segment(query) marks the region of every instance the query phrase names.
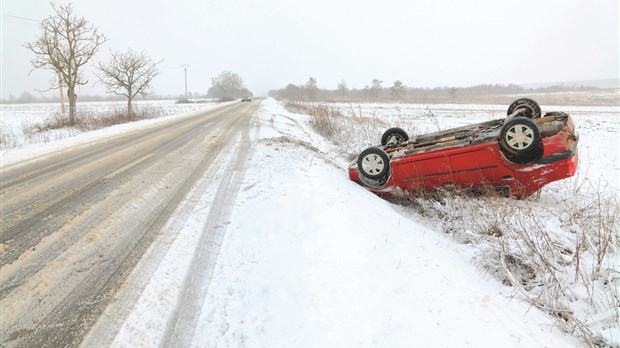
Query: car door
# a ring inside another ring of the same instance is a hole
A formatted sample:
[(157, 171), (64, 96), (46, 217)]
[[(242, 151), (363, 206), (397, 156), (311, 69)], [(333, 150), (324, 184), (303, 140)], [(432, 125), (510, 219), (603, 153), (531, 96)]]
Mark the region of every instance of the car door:
[(452, 176), (456, 185), (464, 187), (480, 187), (488, 184), (493, 186), (502, 184), (504, 179), (512, 177), (512, 172), (508, 169), (499, 163), (495, 152), (489, 144), (482, 144), (463, 148), (457, 151), (452, 151), (450, 155), (450, 165), (452, 169)]
[(402, 188), (415, 190), (419, 188), (430, 189), (453, 182), (451, 165), (449, 155), (444, 151), (437, 151), (432, 153), (425, 153), (406, 156), (392, 161), (393, 177)]

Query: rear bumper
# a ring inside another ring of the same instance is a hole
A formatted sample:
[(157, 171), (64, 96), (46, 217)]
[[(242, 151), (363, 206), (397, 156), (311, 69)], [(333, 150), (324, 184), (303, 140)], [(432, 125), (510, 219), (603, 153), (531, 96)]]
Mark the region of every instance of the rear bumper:
[(525, 198), (531, 195), (546, 185), (552, 182), (568, 178), (574, 176), (577, 170), (578, 164), (578, 153), (576, 144), (570, 149), (548, 156), (542, 158), (534, 164), (530, 165), (525, 168), (521, 169), (515, 171), (515, 177), (519, 183), (518, 187), (513, 188), (513, 194), (519, 198)]

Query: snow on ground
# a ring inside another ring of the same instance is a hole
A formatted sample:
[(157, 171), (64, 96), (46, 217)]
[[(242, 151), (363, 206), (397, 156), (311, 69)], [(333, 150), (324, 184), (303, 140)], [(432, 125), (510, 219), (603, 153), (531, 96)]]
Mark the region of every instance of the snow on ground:
[[(226, 232), (208, 292), (193, 337), (192, 346), (305, 347), (363, 346), (372, 347), (448, 346), (497, 347), (556, 347), (579, 346), (584, 344), (560, 331), (556, 320), (513, 296), (513, 289), (502, 285), (472, 264), (471, 260), (480, 249), (468, 249), (443, 233), (442, 223), (435, 225), (404, 207), (388, 203), (348, 180), (345, 169), (347, 160), (334, 145), (315, 133), (308, 125), (308, 117), (287, 112), (274, 100), (266, 99), (254, 120), (255, 129), (250, 133), (257, 146), (247, 168)], [(174, 241), (169, 241), (166, 259), (178, 263), (163, 262), (148, 281), (150, 292), (132, 295), (152, 299), (148, 304), (123, 309), (126, 319), (115, 318), (123, 328), (112, 340), (115, 346), (149, 346), (156, 344), (167, 321), (167, 315), (177, 300), (173, 289), (182, 283), (187, 269), (188, 248), (196, 242), (191, 234), (180, 232)], [(608, 178), (614, 191), (619, 188), (612, 182), (618, 173), (618, 109), (600, 109), (601, 115), (588, 116), (592, 110), (588, 108), (581, 117), (575, 117), (581, 136), (581, 161), (589, 164), (588, 177)], [(424, 133), (424, 127), (456, 126), (503, 116), (503, 107), (479, 105), (457, 117), (453, 106), (427, 108), (423, 106), (386, 105), (384, 114), (376, 105), (364, 111), (362, 106), (348, 106), (353, 112), (384, 118), (392, 125), (401, 126), (414, 134)], [(2, 165), (49, 151), (144, 127), (161, 120), (150, 120), (80, 135), (74, 138), (2, 153)], [(183, 218), (188, 225), (178, 230), (185, 231), (203, 227), (213, 190), (192, 192), (181, 205), (190, 205), (193, 216)], [(434, 113), (437, 122), (419, 122), (425, 113)], [(612, 324), (609, 333), (615, 343), (620, 336)], [(558, 204), (544, 194), (540, 200), (548, 205)], [(563, 188), (559, 183), (549, 189), (561, 192)], [(156, 286), (171, 281), (171, 286)], [(596, 151), (603, 146), (610, 151)]]
[[(173, 100), (162, 100), (150, 101), (134, 101), (134, 110), (148, 111), (157, 118), (117, 125), (89, 132), (81, 132), (72, 128), (65, 128), (32, 135), (24, 134), (24, 129), (36, 124), (40, 124), (60, 113), (60, 106), (56, 103), (12, 104), (0, 104), (0, 121), (2, 141), (0, 145), (0, 153), (2, 165), (7, 165), (22, 160), (76, 145), (81, 143), (126, 133), (134, 130), (164, 122), (172, 117), (182, 117), (194, 110), (214, 107), (223, 104), (207, 103), (194, 103), (178, 104)], [(78, 103), (77, 110), (78, 114), (97, 114), (119, 110), (126, 110), (126, 102), (88, 102)]]
[(266, 100), (262, 118), (261, 138), (246, 176), (228, 227), (216, 268), (195, 334), (193, 346), (306, 347), (456, 347), (554, 347), (575, 346), (576, 340), (553, 329), (553, 320), (523, 303), (511, 300), (498, 283), (484, 279), (467, 261), (454, 252), (452, 242), (403, 215), (400, 208), (381, 200), (347, 179), (341, 167), (333, 165), (330, 157), (312, 146), (299, 124), (281, 116), (285, 112), (272, 100)]

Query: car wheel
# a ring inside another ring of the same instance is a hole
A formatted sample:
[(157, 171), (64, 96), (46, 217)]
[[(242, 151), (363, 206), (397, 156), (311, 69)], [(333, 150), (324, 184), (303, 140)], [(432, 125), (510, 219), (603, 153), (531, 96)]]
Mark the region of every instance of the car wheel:
[(508, 116), (512, 115), (516, 111), (522, 111), (516, 116), (525, 116), (532, 119), (540, 118), (542, 114), (541, 109), (538, 103), (532, 99), (528, 98), (521, 98), (514, 101), (509, 107), (507, 111)]
[(370, 147), (363, 151), (359, 156), (357, 162), (357, 166), (360, 174), (369, 179), (377, 180), (387, 175), (390, 169), (388, 155), (382, 149), (375, 147)]
[(534, 122), (525, 117), (516, 117), (507, 122), (503, 127), (500, 134), (500, 145), (509, 153), (517, 155), (524, 155), (536, 149), (541, 140), (540, 132)]
[(395, 127), (389, 129), (385, 131), (381, 139), (381, 145), (385, 146), (386, 145), (397, 145), (405, 142), (409, 140), (409, 136), (408, 136), (407, 132), (400, 128)]

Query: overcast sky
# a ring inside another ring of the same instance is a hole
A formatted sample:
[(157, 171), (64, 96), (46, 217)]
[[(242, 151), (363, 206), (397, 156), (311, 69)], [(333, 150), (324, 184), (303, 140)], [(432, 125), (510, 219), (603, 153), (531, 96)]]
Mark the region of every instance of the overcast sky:
[[(178, 66), (188, 63), (188, 90), (203, 93), (210, 87), (210, 78), (224, 70), (230, 70), (241, 75), (247, 85), (257, 96), (290, 83), (302, 84), (314, 76), (320, 87), (334, 89), (343, 78), (352, 88), (362, 88), (374, 78), (382, 79), (387, 87), (398, 79), (413, 87), (464, 86), (486, 83), (529, 83), (619, 78), (619, 0), (306, 0), (104, 0), (73, 0), (74, 12), (96, 26), (109, 39), (91, 62), (108, 61), (110, 51), (143, 50), (155, 60), (162, 60), (159, 76), (154, 80), (152, 93), (177, 96), (184, 93), (183, 70)], [(35, 40), (41, 31), (37, 22), (53, 14), (48, 0), (2, 0), (2, 97), (18, 96), (24, 91), (45, 90), (52, 75), (49, 71), (34, 71), (29, 75), (33, 54), (23, 47), (24, 43)], [(103, 87), (96, 85), (92, 64), (86, 68), (90, 81), (77, 94), (104, 94)]]

